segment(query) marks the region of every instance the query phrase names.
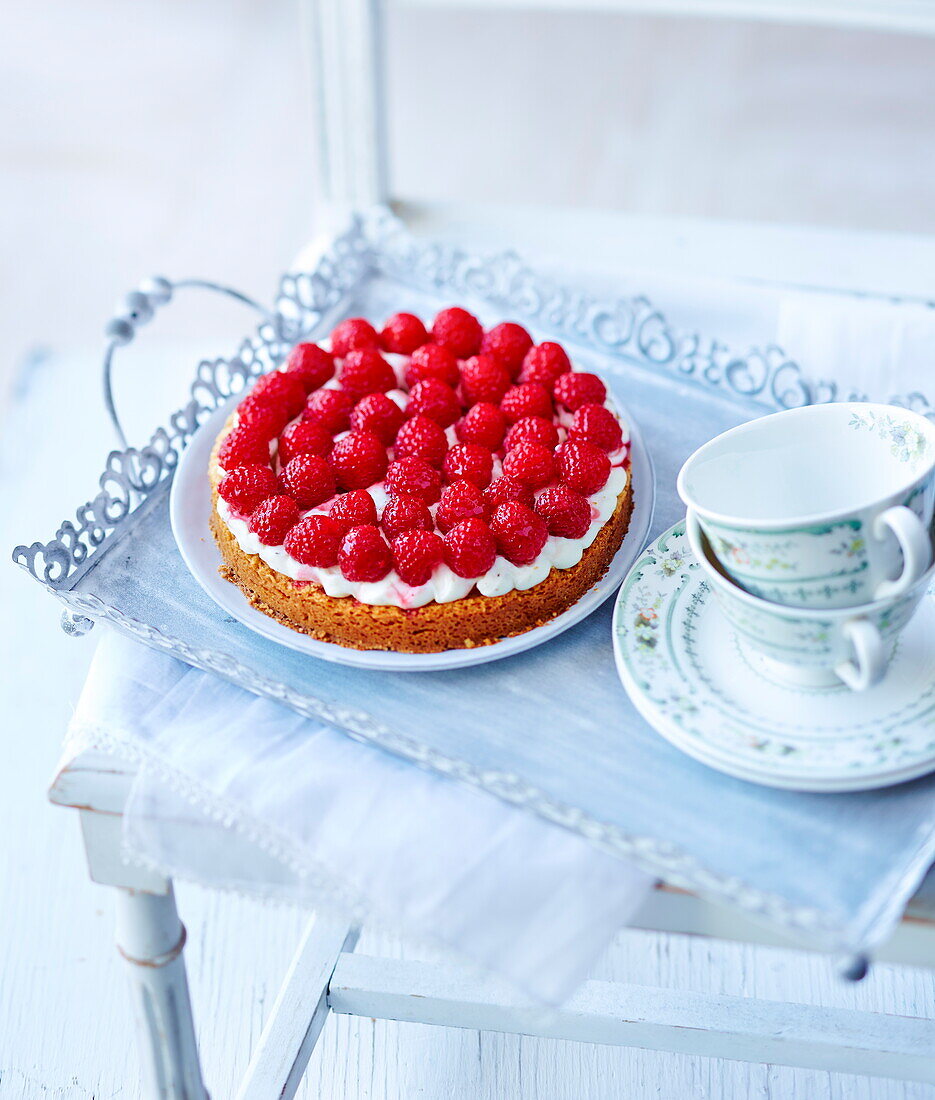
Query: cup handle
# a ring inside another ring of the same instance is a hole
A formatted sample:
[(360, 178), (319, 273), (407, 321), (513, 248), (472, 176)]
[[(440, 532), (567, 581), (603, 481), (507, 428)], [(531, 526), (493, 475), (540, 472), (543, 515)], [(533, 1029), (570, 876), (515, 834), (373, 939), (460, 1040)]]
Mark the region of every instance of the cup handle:
[(932, 547), (928, 533), (919, 517), (905, 505), (890, 507), (875, 519), (873, 533), (876, 539), (884, 539), (887, 529), (892, 531), (900, 546), (903, 558), (903, 568), (898, 578), (881, 582), (875, 590), (874, 599), (885, 599), (903, 594), (923, 575), (931, 563)]
[(852, 691), (863, 691), (882, 679), (887, 665), (885, 648), (879, 630), (865, 618), (856, 618), (845, 623), (842, 631), (853, 647), (854, 655), (852, 659), (841, 662), (834, 670), (837, 675)]

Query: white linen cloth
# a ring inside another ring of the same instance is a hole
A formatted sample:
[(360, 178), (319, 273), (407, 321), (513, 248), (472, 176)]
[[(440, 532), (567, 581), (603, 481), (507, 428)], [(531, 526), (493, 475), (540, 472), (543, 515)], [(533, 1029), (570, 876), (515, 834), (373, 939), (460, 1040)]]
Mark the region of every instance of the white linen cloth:
[(879, 402), (897, 394), (905, 395), (917, 389), (933, 399), (932, 357), (935, 346), (935, 308), (919, 303), (895, 303), (879, 299), (801, 292), (784, 294), (779, 301), (776, 342), (793, 359), (801, 365), (810, 378), (838, 378), (853, 391)]
[(571, 833), (511, 807), (492, 796), (419, 769), (388, 754), (106, 630), (71, 724), (69, 751), (91, 745), (138, 758), (141, 767), (124, 818), (126, 853), (171, 874), (203, 883), (305, 902), (359, 919), (374, 918), (404, 935), (449, 946), (478, 966), (501, 974), (539, 1002), (558, 1004), (572, 992), (621, 926), (627, 923), (652, 883), (651, 878)]

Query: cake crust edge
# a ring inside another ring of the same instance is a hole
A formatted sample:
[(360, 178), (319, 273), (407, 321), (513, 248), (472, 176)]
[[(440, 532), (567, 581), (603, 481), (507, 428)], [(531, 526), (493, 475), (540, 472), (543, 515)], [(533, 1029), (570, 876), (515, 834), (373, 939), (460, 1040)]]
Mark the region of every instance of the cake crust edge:
[(351, 597), (329, 597), (318, 585), (298, 582), (274, 570), (256, 554), (245, 553), (217, 512), (219, 470), (216, 460), (217, 448), (229, 429), (229, 421), (218, 437), (209, 470), (212, 493), (210, 527), (223, 559), (218, 571), (224, 579), (238, 586), (254, 608), (290, 629), (319, 640), (359, 650), (433, 653), (490, 645), (541, 626), (572, 606), (605, 574), (628, 529), (633, 505), (632, 477), (618, 498), (616, 509), (577, 564), (566, 571), (553, 568), (546, 578), (531, 588), (490, 597), (475, 593), (446, 604), (431, 603), (419, 608), (366, 605)]

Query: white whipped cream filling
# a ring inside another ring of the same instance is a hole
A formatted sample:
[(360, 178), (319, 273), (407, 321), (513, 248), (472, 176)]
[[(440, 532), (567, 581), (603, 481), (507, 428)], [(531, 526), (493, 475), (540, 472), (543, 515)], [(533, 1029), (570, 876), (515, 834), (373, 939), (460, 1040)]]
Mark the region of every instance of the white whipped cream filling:
[[(395, 570), (378, 582), (357, 582), (346, 580), (338, 566), (325, 568), (303, 565), (286, 552), (284, 546), (265, 546), (249, 528), (246, 519), (233, 513), (226, 501), (217, 496), (217, 513), (233, 535), (242, 551), (259, 556), (270, 568), (297, 581), (317, 584), (332, 598), (352, 596), (362, 603), (375, 606), (395, 606), (406, 609), (422, 607), (432, 602), (447, 603), (466, 597), (475, 587), (484, 597), (500, 596), (512, 591), (532, 588), (546, 578), (553, 568), (564, 570), (575, 566), (615, 511), (619, 497), (628, 484), (629, 472), (623, 465), (628, 455), (630, 437), (627, 425), (608, 398), (605, 405), (619, 421), (623, 436), (623, 447), (608, 456), (612, 466), (608, 481), (602, 489), (588, 498), (592, 511), (592, 521), (585, 535), (576, 539), (549, 535), (537, 560), (529, 565), (516, 565), (499, 555), (490, 569), (480, 577), (468, 579), (458, 576), (444, 562), (436, 567), (430, 580), (421, 586), (412, 586), (403, 581)], [(379, 520), (390, 497), (382, 482), (367, 489), (375, 504)], [(384, 353), (384, 357), (392, 366), (402, 388), (408, 356)], [(558, 417), (559, 437), (564, 440), (573, 415), (563, 411)], [(407, 393), (401, 388), (386, 392), (401, 408), (405, 408)], [(332, 500), (302, 514), (327, 514)], [(499, 457), (494, 455), (493, 480), (501, 475), (502, 468)], [(458, 442), (454, 427), (446, 429), (449, 446)], [(321, 388), (340, 388), (336, 377)], [(429, 506), (434, 519), (438, 504)], [(338, 433), (336, 441), (348, 433)]]
[[(353, 596), (361, 603), (378, 606), (392, 605), (403, 608), (418, 608), (432, 602), (445, 603), (464, 598), (475, 586), (483, 596), (496, 596), (533, 587), (547, 577), (553, 568), (567, 569), (576, 565), (616, 509), (619, 495), (628, 484), (628, 471), (620, 465), (613, 467), (605, 487), (588, 498), (592, 508), (592, 521), (584, 536), (576, 539), (550, 535), (536, 561), (528, 565), (516, 565), (498, 555), (492, 567), (481, 577), (470, 579), (460, 577), (444, 564), (439, 565), (428, 582), (416, 587), (406, 584), (394, 570), (378, 582), (357, 582), (346, 580), (338, 566), (323, 568), (303, 565), (290, 556), (282, 546), (267, 546), (250, 530), (245, 519), (235, 515), (223, 499), (217, 498), (218, 514), (245, 553), (258, 555), (272, 569), (297, 581), (317, 583), (331, 597)], [(382, 483), (368, 489), (380, 517), (389, 497)], [(308, 511), (304, 515), (326, 514), (329, 503)]]

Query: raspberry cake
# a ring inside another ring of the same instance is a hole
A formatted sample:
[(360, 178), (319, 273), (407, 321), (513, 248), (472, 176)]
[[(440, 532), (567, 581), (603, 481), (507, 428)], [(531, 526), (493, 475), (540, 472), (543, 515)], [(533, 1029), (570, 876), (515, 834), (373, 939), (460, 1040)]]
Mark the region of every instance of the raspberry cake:
[(209, 474), (213, 490), (211, 528), (222, 553), (222, 575), (240, 587), (255, 607), (299, 632), (356, 649), (432, 652), (490, 644), (542, 624), (573, 605), (605, 572), (627, 529), (632, 504), (628, 434), (597, 375), (576, 370), (559, 343), (535, 344), (522, 326), (508, 321), (485, 331), (474, 316), (453, 306), (438, 313), (429, 329), (413, 314), (397, 313), (379, 331), (361, 317), (340, 322), (324, 344), (298, 344), (281, 369), (260, 378), (221, 431), (212, 453)]

